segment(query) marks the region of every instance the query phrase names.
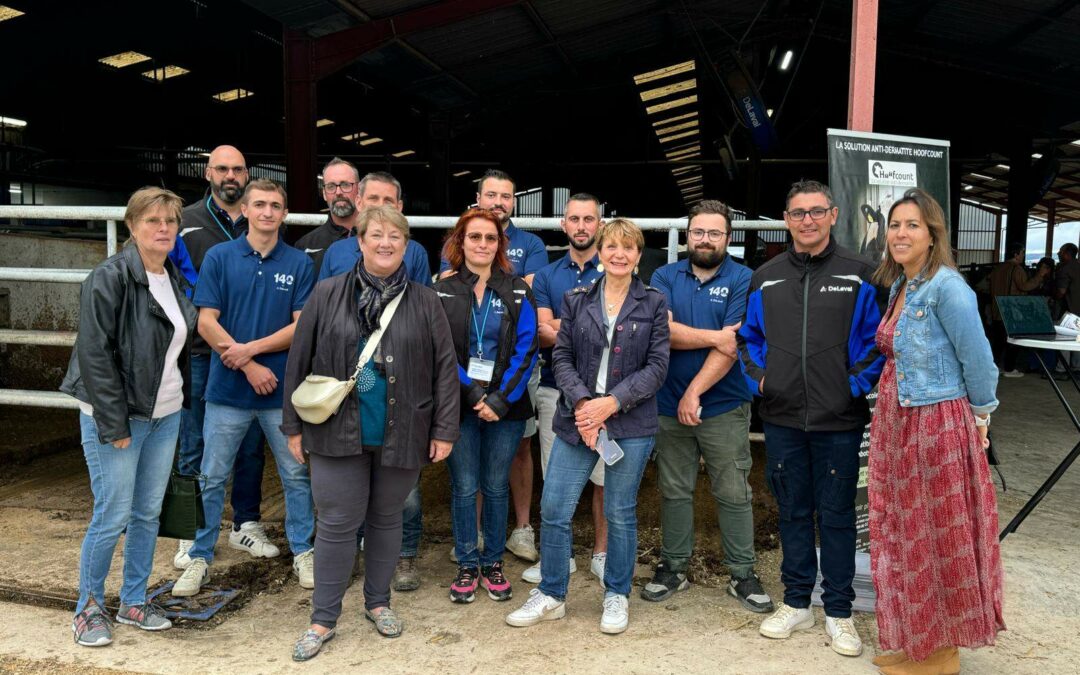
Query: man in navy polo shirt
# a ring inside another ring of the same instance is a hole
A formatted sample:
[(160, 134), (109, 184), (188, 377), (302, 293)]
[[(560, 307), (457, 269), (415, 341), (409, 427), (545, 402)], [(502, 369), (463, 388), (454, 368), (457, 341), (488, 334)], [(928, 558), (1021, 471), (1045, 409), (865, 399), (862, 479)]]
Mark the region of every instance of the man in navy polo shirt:
[[(603, 268), (596, 253), (595, 236), (601, 222), (599, 200), (588, 193), (577, 193), (570, 197), (565, 207), (561, 225), (568, 238), (570, 249), (564, 257), (546, 266), (536, 273), (532, 286), (537, 305), (539, 332), (543, 364), (538, 390), (534, 400), (537, 409), (542, 475), (546, 477), (546, 470), (554, 440), (553, 422), (558, 400), (560, 394), (552, 370), (552, 351), (560, 325), (560, 319), (564, 296), (572, 289), (591, 285), (603, 276)], [(602, 582), (606, 562), (607, 524), (603, 509), (604, 464), (598, 461), (590, 477), (593, 484), (592, 508), (595, 538), (590, 569)], [(533, 584), (541, 581), (540, 562), (522, 572), (522, 579)], [(576, 571), (576, 563), (571, 559), (571, 572)]]
[[(355, 209), (358, 211), (370, 206), (389, 206), (399, 211), (403, 210), (402, 188), (400, 182), (389, 173), (379, 171), (367, 174), (358, 182)], [(351, 235), (330, 245), (326, 251), (317, 277), (319, 281), (334, 275), (352, 271), (362, 256), (354, 229)], [(404, 261), (408, 278), (429, 287), (433, 286), (427, 253), (422, 245), (410, 238), (407, 244)], [(359, 213), (355, 213), (350, 221), (354, 226)]]
[(669, 302), (672, 352), (666, 381), (658, 394), (660, 432), (656, 435), (658, 483), (661, 494), (662, 550), (654, 578), (640, 593), (644, 600), (661, 601), (690, 586), (685, 575), (694, 544), (694, 493), (700, 458), (704, 459), (717, 509), (726, 566), (732, 575), (727, 591), (753, 612), (772, 612), (773, 604), (754, 572), (754, 533), (749, 476), (752, 462), (749, 439), (750, 394), (732, 353), (717, 349), (743, 321), (752, 272), (726, 255), (731, 233), (731, 211), (723, 202), (706, 199), (690, 209), (687, 236), (688, 259), (660, 267), (653, 275), (650, 283), (664, 294)]
[(306, 255), (284, 243), (277, 235), (287, 213), (285, 189), (273, 181), (262, 179), (248, 183), (241, 206), (249, 224), (247, 235), (211, 248), (203, 262), (193, 302), (200, 308), (199, 332), (214, 351), (205, 395), (204, 450), (201, 468), (205, 478), (202, 496), (206, 526), (199, 530), (189, 555), (191, 562), (172, 589), (173, 596), (195, 596), (207, 580), (220, 528), (225, 489), (240, 444), (252, 422), (257, 420), (272, 450), (284, 488), (286, 510), (285, 531), (294, 558), (293, 567), (302, 587), (314, 588), (313, 555), (314, 514), (308, 470), (293, 457), (280, 430), (282, 398), (279, 382), (283, 377), (289, 349), (299, 313), (313, 286), (313, 264)]
[[(509, 240), (507, 254), (516, 275), (522, 277), (531, 287), (535, 273), (548, 264), (547, 248), (537, 235), (517, 228), (511, 220), (516, 201), (515, 194), (516, 185), (510, 175), (501, 170), (490, 169), (480, 178), (476, 200), (478, 207), (491, 210), (497, 215)], [(539, 555), (535, 542), (535, 533), (529, 522), (529, 513), (532, 496), (533, 462), (531, 452), (531, 438), (537, 431), (536, 421), (533, 417), (528, 421), (521, 441), (511, 466), (510, 482), (511, 496), (515, 514), (515, 526), (506, 543), (506, 548), (519, 558), (532, 562), (538, 561)], [(529, 397), (535, 404), (540, 372), (539, 362), (528, 384)], [(445, 276), (450, 268), (445, 258), (440, 266), (440, 276)], [(482, 500), (478, 498), (477, 505), (479, 519)]]

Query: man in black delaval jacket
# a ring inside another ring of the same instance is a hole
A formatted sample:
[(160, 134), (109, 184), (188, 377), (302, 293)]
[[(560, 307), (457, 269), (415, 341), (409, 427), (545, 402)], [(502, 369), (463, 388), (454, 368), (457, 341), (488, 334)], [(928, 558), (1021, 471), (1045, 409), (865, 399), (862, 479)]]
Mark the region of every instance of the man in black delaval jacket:
[(767, 262), (752, 275), (745, 322), (739, 332), (740, 361), (750, 390), (764, 399), (758, 409), (765, 426), (768, 483), (778, 502), (783, 559), (780, 572), (786, 593), (776, 612), (762, 622), (759, 632), (769, 638), (788, 638), (794, 630), (811, 628), (815, 622), (810, 603), (818, 569), (815, 547), (815, 519), (820, 536), (823, 601), (832, 649), (842, 655), (859, 656), (863, 646), (851, 618), (856, 530), (854, 505), (859, 473), (859, 450), (864, 428), (869, 419), (866, 396), (878, 380), (884, 361), (874, 342), (880, 316), (876, 289), (870, 282), (873, 263), (837, 245), (830, 233), (838, 213), (827, 185), (813, 181), (795, 182), (788, 194), (784, 218), (794, 243), (786, 252)]
[[(181, 215), (180, 238), (170, 258), (180, 269), (193, 269), (196, 277), (187, 279), (195, 286), (205, 255), (212, 247), (245, 235), (248, 223), (241, 212), (241, 197), (250, 178), (244, 156), (234, 146), (222, 145), (211, 151), (205, 171), (205, 177), (209, 184), (205, 197), (184, 208)], [(255, 421), (241, 444), (234, 468), (231, 502), (234, 522), (229, 538), (229, 546), (257, 557), (276, 557), (280, 550), (269, 541), (260, 523), (261, 486), (265, 462), (263, 433)], [(179, 470), (186, 475), (198, 474), (202, 463), (203, 441), (204, 395), (210, 367), (210, 345), (196, 332), (191, 350), (191, 407), (182, 411), (180, 435)], [(181, 539), (173, 562), (176, 569), (185, 569), (190, 563), (188, 552), (194, 542)]]

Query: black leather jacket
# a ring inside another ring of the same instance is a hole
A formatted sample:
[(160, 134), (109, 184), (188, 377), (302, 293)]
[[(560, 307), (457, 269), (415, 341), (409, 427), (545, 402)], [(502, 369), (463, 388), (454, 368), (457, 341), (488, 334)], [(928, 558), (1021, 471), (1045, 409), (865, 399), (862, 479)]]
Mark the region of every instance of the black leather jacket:
[[(165, 355), (174, 333), (174, 327), (161, 307), (151, 294), (144, 265), (134, 245), (128, 245), (121, 251), (98, 265), (88, 276), (81, 286), (79, 328), (75, 346), (60, 390), (92, 406), (100, 442), (104, 444), (130, 437), (128, 418), (150, 419), (165, 366)], [(172, 280), (171, 285), (188, 328), (187, 343), (181, 353), (179, 367), (183, 376), (184, 407), (189, 407), (190, 387), (189, 357), (192, 337), (195, 333), (197, 311), (180, 287), (186, 284), (168, 260), (164, 265)]]

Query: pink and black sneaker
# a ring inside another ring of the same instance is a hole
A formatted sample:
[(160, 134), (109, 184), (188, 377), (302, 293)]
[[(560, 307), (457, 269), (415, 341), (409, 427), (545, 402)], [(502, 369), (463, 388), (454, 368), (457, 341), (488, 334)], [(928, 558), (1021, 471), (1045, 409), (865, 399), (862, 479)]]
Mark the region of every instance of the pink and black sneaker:
[(456, 578), (450, 588), (450, 598), (452, 602), (465, 604), (473, 602), (475, 598), (475, 593), (478, 583), (478, 572), (477, 568), (471, 567), (460, 567)]
[(510, 583), (503, 573), (503, 563), (500, 561), (488, 566), (481, 567), (481, 577), (483, 586), (487, 589), (489, 597), (493, 600), (498, 601), (505, 601), (512, 598), (512, 589)]

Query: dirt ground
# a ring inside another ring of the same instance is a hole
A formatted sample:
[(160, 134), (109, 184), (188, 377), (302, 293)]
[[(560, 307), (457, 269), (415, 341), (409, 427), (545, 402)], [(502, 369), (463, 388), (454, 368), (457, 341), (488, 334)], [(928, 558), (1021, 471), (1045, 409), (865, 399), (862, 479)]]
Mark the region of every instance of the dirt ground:
[[(871, 673), (876, 631), (873, 615), (856, 615), (867, 650), (861, 658), (843, 658), (829, 650), (819, 609), (817, 626), (786, 641), (770, 641), (757, 635), (758, 616), (746, 612), (724, 591), (713, 519), (703, 476), (698, 497), (697, 519), (704, 533), (694, 560), (694, 586), (663, 604), (645, 603), (632, 594), (630, 629), (619, 637), (598, 633), (602, 590), (587, 570), (588, 518), (585, 499), (575, 527), (579, 572), (572, 576), (566, 619), (523, 629), (507, 627), (502, 618), (525, 599), (529, 585), (518, 580), (525, 563), (507, 560), (516, 598), (508, 603), (494, 603), (482, 594), (471, 606), (452, 605), (445, 595), (455, 567), (448, 561), (449, 523), (440, 489), (446, 477), (441, 467), (425, 473), (425, 536), (422, 554), (423, 585), (417, 592), (395, 594), (394, 607), (406, 621), (406, 633), (398, 640), (381, 639), (361, 616), (362, 600), (359, 583), (348, 591), (337, 638), (312, 663), (297, 665), (290, 660), (291, 645), (306, 626), (311, 596), (293, 580), (288, 558), (254, 562), (220, 542), (212, 581), (245, 580), (257, 589), (209, 625), (183, 626), (157, 635), (118, 625), (113, 646), (94, 650), (72, 644), (69, 605), (77, 583), (78, 550), (89, 512), (90, 494), (77, 446), (27, 463), (0, 461), (0, 673), (226, 672), (243, 673), (375, 671), (389, 673), (490, 673), (503, 671), (569, 673)], [(1008, 628), (994, 648), (962, 653), (965, 673), (1080, 673), (1080, 577), (1075, 570), (1080, 557), (1080, 466), (1074, 466), (1002, 548), (1006, 577), (1005, 617)], [(998, 495), (1002, 527), (1016, 513), (1078, 439), (1047, 383), (1032, 375), (1018, 380), (1003, 380), (998, 394), (1003, 406), (994, 416), (994, 432), (1009, 490)], [(773, 597), (781, 596), (773, 505), (755, 472), (760, 576)], [(641, 498), (641, 561), (634, 579), (637, 587), (651, 577), (650, 554), (658, 539), (655, 489), (650, 470)], [(281, 489), (268, 479), (264, 496), (264, 515), (275, 538), (281, 539)], [(172, 540), (161, 540), (151, 581), (174, 579)], [(118, 551), (107, 589), (117, 592), (121, 556)], [(41, 414), (41, 428), (53, 428), (48, 415)], [(1080, 410), (1080, 395), (1069, 398)]]

